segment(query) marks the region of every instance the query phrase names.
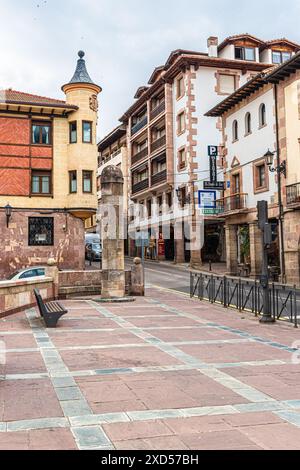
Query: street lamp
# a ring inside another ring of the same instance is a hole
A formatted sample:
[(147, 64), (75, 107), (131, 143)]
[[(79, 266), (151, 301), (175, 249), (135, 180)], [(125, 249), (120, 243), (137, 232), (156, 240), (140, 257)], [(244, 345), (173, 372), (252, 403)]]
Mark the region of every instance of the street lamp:
[(265, 160), (270, 172), (278, 172), (276, 173), (280, 174), (282, 173), (286, 178), (286, 161), (284, 161), (276, 166), (277, 167), (273, 167), (274, 162), (275, 152), (271, 152), (269, 149), (268, 151), (264, 156)]
[[(281, 279), (284, 284), (285, 280), (285, 265), (284, 242), (284, 232), (283, 225), (284, 213), (282, 201), (282, 185), (281, 174), (286, 178), (287, 174), (287, 169), (285, 160), (281, 162), (279, 160), (279, 156), (278, 152), (271, 152), (269, 148), (267, 152), (264, 156), (267, 165), (271, 173), (277, 173), (278, 177), (277, 179), (278, 193), (279, 216), (280, 234), (280, 240), (281, 262), (280, 260), (281, 266)], [(276, 166), (274, 166), (275, 153), (277, 153), (277, 162)]]
[(5, 211), (7, 226), (8, 229), (9, 225), (9, 221), (12, 215), (12, 210), (13, 210), (11, 206), (9, 205), (11, 204), (7, 204), (5, 207)]

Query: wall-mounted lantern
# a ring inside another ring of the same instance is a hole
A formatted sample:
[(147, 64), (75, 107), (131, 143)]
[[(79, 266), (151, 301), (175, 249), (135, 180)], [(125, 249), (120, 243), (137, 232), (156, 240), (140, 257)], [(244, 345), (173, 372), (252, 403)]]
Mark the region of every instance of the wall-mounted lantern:
[(9, 205), (11, 204), (7, 204), (5, 207), (5, 213), (6, 217), (7, 229), (9, 226), (9, 222), (12, 215), (13, 208)]

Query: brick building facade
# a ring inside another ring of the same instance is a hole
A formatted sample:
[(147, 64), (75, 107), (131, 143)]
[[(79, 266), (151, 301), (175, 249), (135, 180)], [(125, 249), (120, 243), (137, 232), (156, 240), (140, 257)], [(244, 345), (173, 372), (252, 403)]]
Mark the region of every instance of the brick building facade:
[(96, 127), (97, 123), (97, 95), (102, 89), (93, 83), (87, 72), (84, 59), (84, 53), (80, 52), (75, 74), (69, 83), (62, 88), (66, 96), (66, 101), (42, 97), (9, 89), (0, 92), (0, 245), (2, 249), (0, 255), (0, 279), (4, 279), (16, 270), (33, 265), (45, 264), (48, 258), (55, 258), (61, 268), (84, 269), (84, 220), (97, 211), (97, 190), (95, 182), (97, 163)]

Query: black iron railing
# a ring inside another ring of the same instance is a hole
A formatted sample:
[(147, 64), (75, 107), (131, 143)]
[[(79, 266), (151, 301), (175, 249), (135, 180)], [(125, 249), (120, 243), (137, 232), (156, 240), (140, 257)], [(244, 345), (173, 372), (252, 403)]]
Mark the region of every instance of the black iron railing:
[[(224, 306), (226, 308), (234, 308), (240, 311), (247, 311), (259, 316), (263, 314), (263, 289), (259, 281), (237, 278), (206, 273), (190, 272), (190, 294), (191, 298), (196, 297), (200, 300), (204, 300)], [(285, 285), (273, 283), (269, 285), (269, 294), (271, 314), (274, 319), (290, 321), (298, 329), (298, 315), (300, 318), (300, 289)]]
[(155, 174), (156, 175), (152, 175), (151, 180), (151, 185), (153, 186), (160, 183), (165, 182), (167, 179), (167, 172), (168, 171), (164, 170), (160, 172)]
[(226, 213), (228, 212), (241, 210), (247, 208), (247, 198), (248, 194), (243, 193), (239, 193), (218, 200), (217, 199), (216, 204), (218, 211), (218, 213)]
[(146, 115), (143, 119), (134, 125), (133, 126), (131, 130), (131, 135), (137, 134), (136, 133), (147, 125), (148, 119)]
[(148, 154), (148, 147), (144, 148), (144, 149), (137, 153), (132, 156), (132, 164), (134, 164), (146, 157)]
[(132, 193), (135, 194), (139, 192), (148, 188), (149, 187), (149, 183), (148, 178), (144, 180), (139, 182), (140, 183), (133, 184), (132, 189)]
[(297, 184), (290, 185), (286, 187), (286, 193), (287, 201), (287, 205), (297, 204), (298, 202), (300, 205), (300, 183), (295, 183)]
[(153, 152), (159, 149), (165, 145), (166, 143), (166, 136), (163, 136), (158, 139), (152, 142), (151, 145), (151, 152)]
[(163, 112), (165, 111), (165, 102), (164, 100), (161, 104), (151, 111), (150, 117), (152, 121), (154, 119)]

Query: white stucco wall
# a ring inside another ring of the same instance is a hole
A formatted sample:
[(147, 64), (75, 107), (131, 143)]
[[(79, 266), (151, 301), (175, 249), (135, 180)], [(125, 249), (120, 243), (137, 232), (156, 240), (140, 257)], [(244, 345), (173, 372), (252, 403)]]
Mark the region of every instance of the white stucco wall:
[[(275, 202), (271, 199), (277, 191), (277, 187), (274, 173), (269, 173), (269, 191), (263, 192), (258, 194), (254, 194), (253, 168), (253, 161), (262, 158), (268, 150), (274, 151), (276, 142), (274, 108), (274, 98), (273, 89), (270, 89), (250, 103), (245, 105), (230, 115), (226, 120), (225, 131), (227, 138), (227, 146), (228, 152), (227, 159), (229, 170), (235, 157), (238, 159), (242, 168), (242, 192), (248, 194), (248, 208), (254, 208), (259, 200), (266, 200), (270, 203)], [(266, 106), (266, 126), (262, 128), (259, 127), (259, 107), (263, 102)], [(247, 112), (251, 112), (252, 128), (252, 134), (245, 136), (245, 117)], [(239, 129), (239, 141), (233, 142), (232, 138), (232, 128), (234, 119), (238, 121)], [(229, 178), (229, 174), (225, 175)]]

